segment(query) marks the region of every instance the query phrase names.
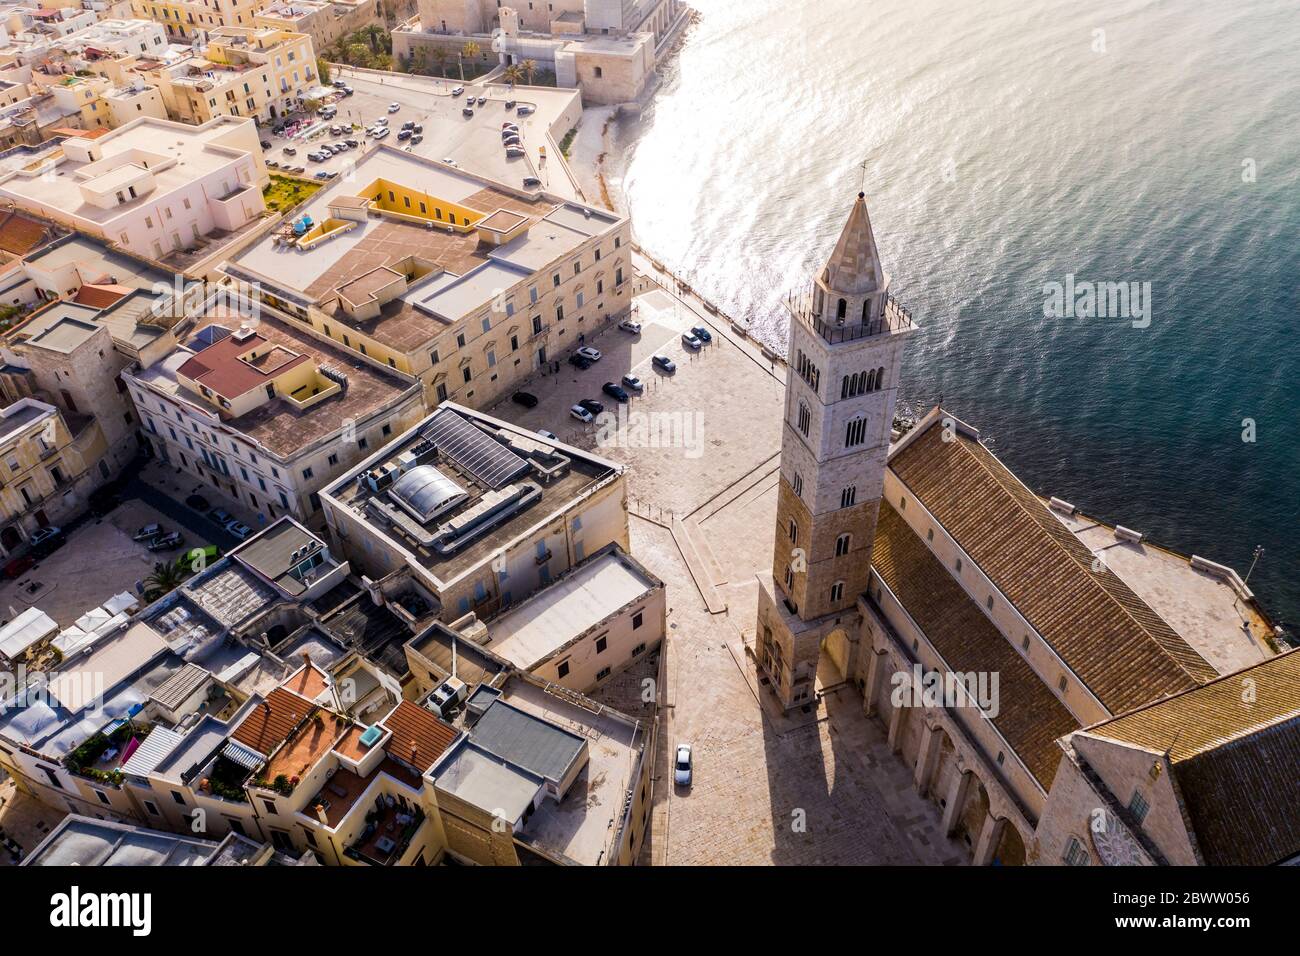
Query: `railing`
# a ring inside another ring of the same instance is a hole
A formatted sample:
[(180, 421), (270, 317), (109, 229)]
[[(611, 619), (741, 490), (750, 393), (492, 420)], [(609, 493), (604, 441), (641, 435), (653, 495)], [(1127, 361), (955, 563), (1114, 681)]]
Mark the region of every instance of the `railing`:
[(810, 287), (799, 292), (791, 293), (786, 300), (786, 306), (793, 316), (815, 331), (831, 345), (870, 337), (912, 327), (912, 314), (891, 295), (887, 297), (885, 311), (881, 317), (865, 323), (848, 319), (841, 321), (826, 321), (813, 307), (813, 293)]

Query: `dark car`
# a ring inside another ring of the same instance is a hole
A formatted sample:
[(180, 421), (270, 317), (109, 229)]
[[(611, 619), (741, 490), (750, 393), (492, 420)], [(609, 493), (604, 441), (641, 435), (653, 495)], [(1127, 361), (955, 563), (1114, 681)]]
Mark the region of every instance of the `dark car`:
[(413, 134), (410, 129), (401, 129), (398, 134), (398, 140), (405, 140), (411, 138)]
[(207, 512), (210, 507), (210, 505), (206, 498), (197, 494), (192, 494), (185, 499), (185, 504), (196, 511), (203, 512)]
[(472, 117), (474, 114), (474, 110), (467, 106), (462, 109), (462, 114), (467, 117)]
[(676, 368), (675, 363), (666, 356), (660, 355), (655, 355), (652, 359), (652, 364), (657, 368), (665, 372), (670, 373), (674, 372)]
[(591, 399), (583, 399), (578, 402), (578, 405), (585, 409), (593, 415), (597, 415), (601, 413), (605, 410), (605, 406), (601, 402)]
[(536, 177), (527, 177), (523, 179), (522, 184), (524, 188), (538, 188), (542, 185), (540, 179)]
[(264, 140), (260, 141), (260, 145), (264, 150), (268, 150), (272, 148), (271, 142)]
[(692, 327), (691, 331), (697, 338), (706, 343), (711, 342), (712, 338), (711, 333), (703, 327)]
[(510, 110), (514, 109), (516, 106), (516, 100), (507, 100), (504, 105), (505, 109)]
[(156, 537), (145, 547), (151, 552), (158, 552), (177, 549), (183, 545), (185, 541), (184, 536), (179, 532), (173, 531)]
[(613, 382), (607, 382), (602, 386), (602, 391), (619, 402), (624, 403), (629, 400), (629, 395), (627, 391), (618, 384)]
[(568, 358), (568, 362), (580, 370), (584, 370), (591, 367), (593, 363), (584, 356), (575, 353)]
[(14, 559), (5, 564), (3, 568), (3, 576), (7, 579), (16, 579), (36, 564), (35, 558), (29, 555), (25, 555)]
[(43, 557), (58, 549), (66, 540), (66, 536), (62, 529), (58, 527), (53, 526), (40, 529), (29, 538), (29, 545), (33, 554)]
[(423, 139), (422, 135), (417, 133), (411, 137), (410, 141), (411, 145), (419, 145)]
[(402, 123), (401, 129), (406, 130), (413, 130), (416, 124), (414, 120), (409, 120)]
[(527, 392), (520, 391), (512, 394), (512, 401), (526, 408), (533, 408), (537, 406), (539, 402), (537, 397)]

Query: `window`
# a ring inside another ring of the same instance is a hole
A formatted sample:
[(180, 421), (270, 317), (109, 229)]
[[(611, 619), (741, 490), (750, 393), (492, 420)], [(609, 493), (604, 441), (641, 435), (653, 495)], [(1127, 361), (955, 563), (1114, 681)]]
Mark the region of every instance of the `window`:
[(174, 801), (176, 803), (183, 806), (185, 805), (185, 800), (184, 796), (180, 793), (176, 791), (170, 791)]
[(632, 622), (632, 627), (634, 630), (640, 628), (643, 624), (643, 611), (638, 611), (633, 615)]
[(277, 812), (276, 807), (274, 802), (270, 800), (264, 799), (263, 803), (267, 811), (272, 814), (276, 814)]
[(955, 562), (955, 569), (959, 574), (962, 570), (963, 566), (962, 558), (958, 557)]
[(847, 555), (850, 547), (850, 535), (846, 533), (838, 536), (835, 546), (835, 557)]
[(560, 662), (557, 666), (557, 675), (561, 680), (569, 674), (569, 663), (567, 660)]
[(605, 667), (598, 671), (596, 675), (596, 681), (602, 680), (609, 676), (611, 672), (611, 667)]
[(642, 643), (637, 645), (632, 649), (631, 654), (632, 657), (638, 656), (643, 653), (646, 649), (646, 643)]
[(1058, 679), (1058, 687), (1059, 691), (1063, 694), (1066, 692), (1068, 684), (1067, 678), (1063, 675)]
[(789, 526), (788, 531), (790, 539), (792, 543), (797, 543), (798, 537), (798, 531), (797, 524), (792, 518), (789, 522)]
[(338, 458), (337, 454), (330, 454), (328, 457), (328, 463), (330, 466), (334, 466), (338, 464)]
[(1077, 838), (1071, 837), (1063, 857), (1065, 864), (1071, 866), (1087, 866), (1090, 862), (1090, 858), (1088, 852)]
[(986, 607), (989, 611), (993, 610), (994, 603), (994, 599), (992, 595), (988, 595), (986, 599)]
[(595, 645), (596, 653), (599, 654), (604, 652), (607, 648), (607, 635), (603, 635), (596, 639)]
[(845, 508), (854, 504), (856, 499), (856, 486), (849, 486), (842, 490), (841, 497), (841, 508)]
[(830, 598), (832, 602), (838, 602), (842, 600), (843, 596), (844, 582), (836, 582), (831, 586)]
[(100, 790), (92, 788), (100, 801), (102, 803), (106, 805), (111, 805), (111, 802), (106, 793)]
[(313, 469), (310, 467), (303, 469), (302, 473), (304, 480), (310, 480), (313, 476)]
[(793, 587), (794, 577), (791, 566), (787, 565), (785, 571), (785, 584), (788, 590)]
[(858, 419), (848, 423), (846, 430), (845, 447), (854, 447), (865, 442), (866, 426), (866, 419)]
[(161, 815), (157, 807), (153, 802), (146, 800), (144, 804), (148, 812), (152, 815)]
[(1026, 652), (1028, 652), (1030, 644), (1030, 639), (1028, 635), (1024, 635), (1022, 642), (1022, 649)]
[(927, 529), (927, 541), (933, 542), (934, 538), (934, 532), (933, 528)]
[(1128, 808), (1139, 825), (1142, 824), (1150, 808), (1149, 804), (1140, 792), (1135, 791), (1129, 804)]
[(811, 415), (808, 406), (801, 401), (799, 405), (797, 423), (798, 428), (801, 433), (806, 436), (809, 434), (810, 422)]
[(795, 473), (792, 484), (795, 494), (801, 497), (802, 493), (803, 484), (801, 475)]

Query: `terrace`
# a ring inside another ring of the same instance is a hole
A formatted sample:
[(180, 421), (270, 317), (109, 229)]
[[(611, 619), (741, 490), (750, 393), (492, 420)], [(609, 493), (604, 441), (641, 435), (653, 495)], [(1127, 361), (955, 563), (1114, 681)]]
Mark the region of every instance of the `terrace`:
[(381, 793), (376, 799), (372, 808), (366, 815), (366, 824), (357, 840), (345, 849), (345, 855), (370, 865), (389, 866), (400, 860), (426, 818), (423, 809), (416, 803), (407, 804), (403, 798)]

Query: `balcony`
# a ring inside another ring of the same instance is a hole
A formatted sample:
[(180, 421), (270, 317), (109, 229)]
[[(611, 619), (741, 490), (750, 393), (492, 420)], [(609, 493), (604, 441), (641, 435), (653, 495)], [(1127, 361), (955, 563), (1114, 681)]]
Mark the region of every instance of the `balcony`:
[(822, 314), (814, 309), (815, 298), (810, 285), (801, 291), (792, 293), (786, 298), (786, 306), (793, 316), (818, 334), (829, 344), (837, 344), (908, 329), (913, 326), (912, 314), (891, 295), (887, 298), (884, 316), (866, 323), (849, 317), (842, 321), (824, 318)]
[(406, 807), (398, 800), (386, 794), (379, 794), (373, 809), (367, 813), (367, 822), (356, 842), (345, 849), (345, 854), (350, 858), (372, 866), (393, 866), (402, 858), (425, 819), (424, 811), (417, 805)]

